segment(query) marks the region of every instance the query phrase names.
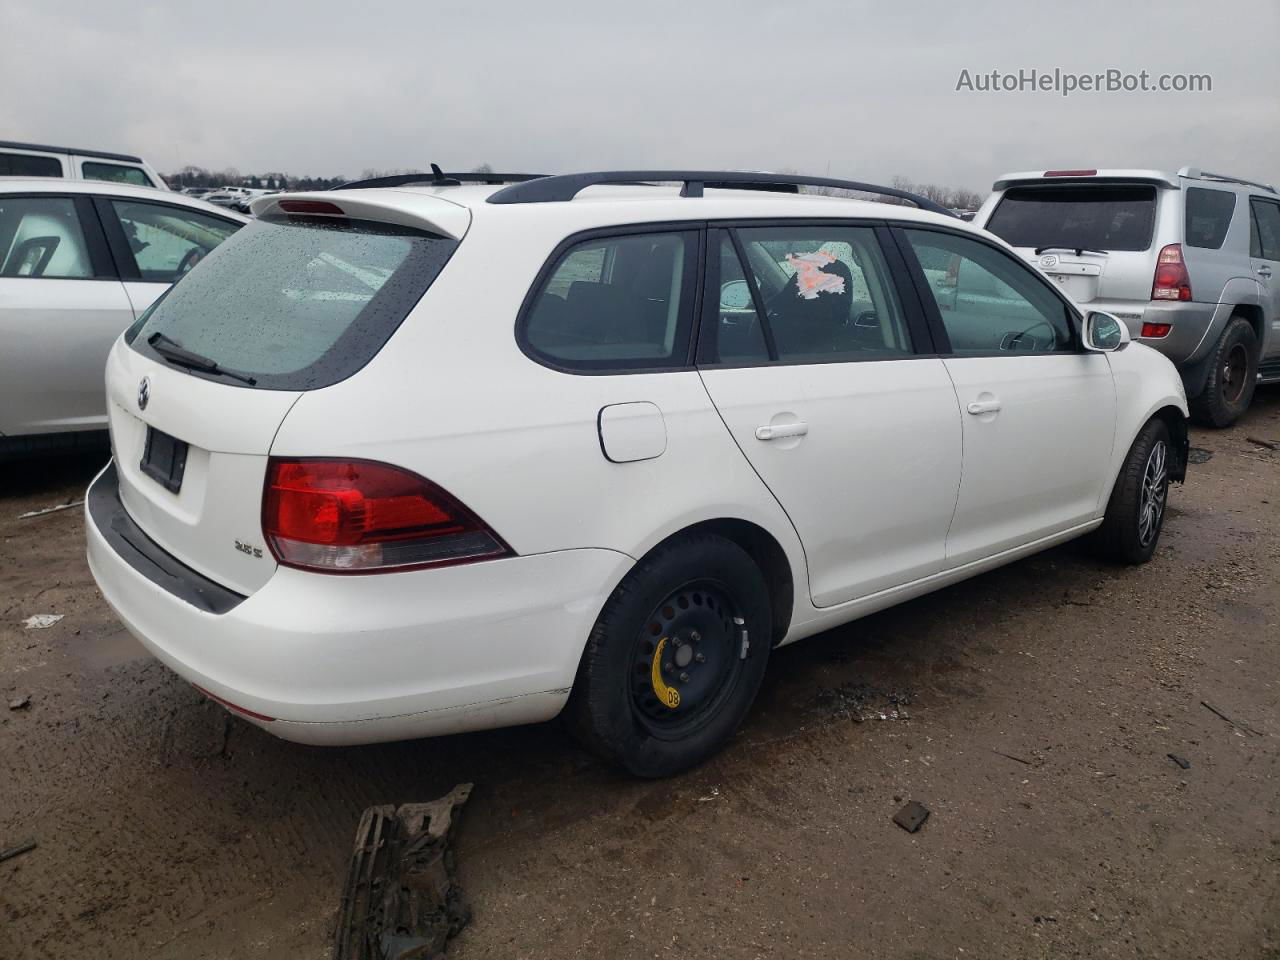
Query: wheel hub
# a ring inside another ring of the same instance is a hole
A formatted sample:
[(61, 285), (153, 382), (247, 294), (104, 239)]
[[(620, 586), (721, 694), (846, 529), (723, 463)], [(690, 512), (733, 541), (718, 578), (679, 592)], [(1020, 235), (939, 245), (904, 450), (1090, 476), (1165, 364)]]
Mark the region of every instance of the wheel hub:
[(732, 602), (724, 590), (708, 584), (694, 584), (675, 591), (656, 608), (637, 639), (633, 661), (632, 704), (641, 721), (656, 732), (672, 733), (697, 724), (716, 704), (740, 669), (741, 621)]

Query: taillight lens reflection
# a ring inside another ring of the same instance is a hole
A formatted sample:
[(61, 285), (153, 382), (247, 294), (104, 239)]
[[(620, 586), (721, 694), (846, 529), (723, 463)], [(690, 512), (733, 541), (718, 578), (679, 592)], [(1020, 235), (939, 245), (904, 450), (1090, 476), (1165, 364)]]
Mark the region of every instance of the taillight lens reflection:
[(512, 555), (505, 543), (467, 508), (440, 487), (410, 471), (371, 461), (272, 458), (269, 462), (263, 507), (263, 529), (272, 552), (281, 564), (336, 573), (367, 573), (459, 563)]

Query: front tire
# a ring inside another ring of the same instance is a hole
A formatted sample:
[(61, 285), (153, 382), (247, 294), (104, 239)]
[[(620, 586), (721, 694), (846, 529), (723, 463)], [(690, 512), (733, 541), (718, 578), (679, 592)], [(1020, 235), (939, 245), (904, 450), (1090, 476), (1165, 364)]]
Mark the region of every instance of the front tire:
[(1192, 414), (1200, 424), (1219, 428), (1231, 425), (1249, 408), (1256, 385), (1258, 358), (1257, 336), (1251, 324), (1243, 317), (1233, 316), (1216, 344), (1208, 361), (1208, 374), (1203, 391), (1191, 401)]
[(637, 564), (612, 594), (593, 627), (564, 716), (570, 729), (581, 742), (598, 755), (641, 777), (666, 777), (696, 765), (718, 751), (732, 737), (747, 714), (762, 681), (771, 645), (771, 611), (767, 584), (758, 566), (739, 545), (713, 534), (695, 534), (662, 545)]
[(1154, 553), (1160, 536), (1166, 510), (1170, 470), (1174, 454), (1168, 428), (1162, 420), (1154, 419), (1146, 424), (1135, 440), (1124, 462), (1109, 501), (1103, 524), (1095, 533), (1095, 544), (1104, 558), (1120, 563), (1135, 565), (1147, 562)]

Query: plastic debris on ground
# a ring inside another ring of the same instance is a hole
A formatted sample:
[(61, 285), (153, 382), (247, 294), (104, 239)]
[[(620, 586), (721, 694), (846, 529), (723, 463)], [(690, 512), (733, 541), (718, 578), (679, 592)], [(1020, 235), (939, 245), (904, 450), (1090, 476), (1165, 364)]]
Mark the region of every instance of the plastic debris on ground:
[(23, 621), (23, 626), (27, 629), (43, 629), (51, 626), (63, 619), (65, 615), (59, 614), (37, 614), (29, 617)]
[(470, 910), (455, 879), (454, 859), (450, 846), (460, 808), (470, 796), (472, 783), (460, 784), (442, 798), (428, 803), (368, 807), (361, 817), (341, 903), (334, 960), (425, 960), (442, 956), (448, 941), (464, 928), (470, 919)]

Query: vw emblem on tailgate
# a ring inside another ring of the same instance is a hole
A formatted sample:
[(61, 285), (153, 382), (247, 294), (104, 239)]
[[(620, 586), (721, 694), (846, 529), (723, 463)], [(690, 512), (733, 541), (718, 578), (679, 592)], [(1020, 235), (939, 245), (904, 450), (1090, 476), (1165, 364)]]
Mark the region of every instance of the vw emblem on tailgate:
[(1059, 262), (1059, 257), (1053, 254), (1049, 254), (1039, 258), (1039, 266), (1044, 269), (1048, 269), (1057, 266)]
[(139, 385), (137, 396), (137, 402), (139, 410), (145, 410), (148, 404), (150, 395), (150, 386), (149, 377), (144, 376)]

